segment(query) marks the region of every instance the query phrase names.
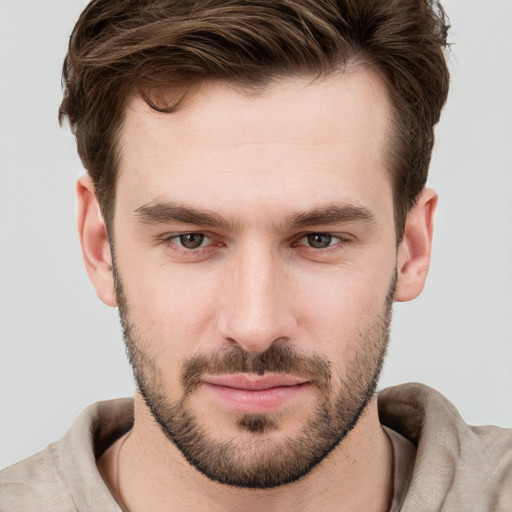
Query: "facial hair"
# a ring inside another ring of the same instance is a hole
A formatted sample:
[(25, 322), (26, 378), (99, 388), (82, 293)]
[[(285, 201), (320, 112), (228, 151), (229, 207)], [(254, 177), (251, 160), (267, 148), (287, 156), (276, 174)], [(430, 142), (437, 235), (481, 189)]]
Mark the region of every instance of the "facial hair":
[[(127, 352), (137, 385), (147, 407), (165, 435), (180, 451), (189, 463), (208, 478), (219, 483), (244, 488), (268, 489), (291, 483), (308, 474), (335, 449), (356, 425), (375, 394), (387, 349), (396, 277), (392, 281), (381, 312), (363, 328), (354, 343), (355, 349), (345, 375), (341, 376), (333, 375), (330, 362), (324, 357), (317, 354), (301, 354), (285, 344), (273, 344), (263, 353), (250, 353), (236, 346), (211, 353), (192, 356), (184, 363), (181, 373), (182, 396), (177, 401), (171, 401), (157, 358), (142, 348), (149, 344), (130, 317), (130, 309), (119, 275), (114, 266), (115, 285), (120, 318)], [(231, 373), (249, 373), (254, 374), (277, 373), (291, 375), (307, 380), (316, 387), (319, 395), (315, 409), (298, 433), (288, 435), (278, 441), (271, 438), (271, 433), (279, 428), (280, 419), (278, 414), (272, 413), (255, 414), (242, 412), (236, 416), (236, 423), (240, 431), (252, 434), (252, 440), (216, 440), (193, 410), (189, 400), (205, 376)]]

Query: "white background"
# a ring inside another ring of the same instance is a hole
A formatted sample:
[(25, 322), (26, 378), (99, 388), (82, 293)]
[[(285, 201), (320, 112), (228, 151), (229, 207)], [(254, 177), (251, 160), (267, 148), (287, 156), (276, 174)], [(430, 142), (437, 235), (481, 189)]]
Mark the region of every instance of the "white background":
[[(119, 330), (116, 311), (103, 305), (96, 297), (83, 268), (74, 221), (74, 182), (82, 171), (71, 135), (57, 125), (57, 111), (60, 100), (60, 70), (69, 34), (85, 0), (0, 0), (0, 468), (31, 454), (59, 438), (81, 410), (94, 401), (133, 394), (133, 385)], [(424, 293), (416, 302), (396, 305), (391, 348), (382, 386), (408, 381), (421, 381), (438, 389), (454, 402), (468, 422), (512, 425), (512, 143), (512, 0), (445, 0), (445, 6), (453, 24), (451, 66), (453, 77), (451, 96), (437, 133), (438, 140), (429, 184), (438, 190), (440, 196), (430, 280)]]

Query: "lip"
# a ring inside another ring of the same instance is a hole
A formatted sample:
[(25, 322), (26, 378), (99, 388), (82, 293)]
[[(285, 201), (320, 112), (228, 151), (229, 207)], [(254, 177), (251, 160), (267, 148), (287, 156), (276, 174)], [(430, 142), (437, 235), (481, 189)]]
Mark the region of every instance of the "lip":
[(209, 376), (203, 379), (204, 383), (220, 386), (244, 390), (250, 390), (259, 391), (279, 387), (294, 386), (306, 383), (306, 379), (284, 374), (266, 374), (262, 376), (254, 374), (238, 373), (236, 374), (213, 376)]
[(262, 376), (251, 374), (239, 374), (230, 375), (210, 376), (204, 378), (202, 382), (203, 387), (212, 397), (231, 410), (244, 413), (262, 413), (275, 411), (306, 390), (310, 385), (309, 381), (295, 376), (276, 374), (267, 374)]

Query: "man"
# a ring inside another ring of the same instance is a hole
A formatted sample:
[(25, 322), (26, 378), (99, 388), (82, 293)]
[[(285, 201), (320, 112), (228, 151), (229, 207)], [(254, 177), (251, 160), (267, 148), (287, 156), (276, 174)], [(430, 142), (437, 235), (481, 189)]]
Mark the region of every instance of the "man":
[(387, 345), (392, 302), (411, 300), (422, 291), (428, 268), (436, 193), (424, 188), (433, 142), (433, 130), (447, 95), (448, 75), (443, 55), (447, 28), (442, 11), (422, 1), (282, 1), (136, 2), (92, 1), (75, 27), (64, 69), (65, 96), (60, 113), (70, 119), (88, 176), (78, 180), (79, 230), (87, 270), (101, 300), (119, 310), (138, 389), (135, 400), (96, 404), (82, 415), (63, 440), (39, 454), (2, 472), (1, 510), (321, 510), (509, 510), (512, 505), (512, 434), (496, 428), (469, 428), (450, 404), (433, 390), (413, 384), (374, 394)]

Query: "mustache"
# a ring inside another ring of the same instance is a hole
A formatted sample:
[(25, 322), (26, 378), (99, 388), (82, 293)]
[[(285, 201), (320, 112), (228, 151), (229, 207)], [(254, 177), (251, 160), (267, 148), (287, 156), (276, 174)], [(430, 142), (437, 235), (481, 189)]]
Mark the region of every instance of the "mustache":
[(201, 382), (205, 375), (219, 375), (239, 373), (250, 373), (262, 376), (266, 373), (273, 373), (293, 375), (310, 381), (322, 390), (328, 389), (331, 381), (331, 370), (329, 361), (317, 354), (307, 355), (299, 353), (289, 347), (275, 344), (269, 347), (266, 351), (258, 353), (248, 352), (239, 347), (234, 347), (207, 354), (199, 354), (192, 357), (184, 363), (181, 374), (181, 380), (186, 395), (190, 394)]

